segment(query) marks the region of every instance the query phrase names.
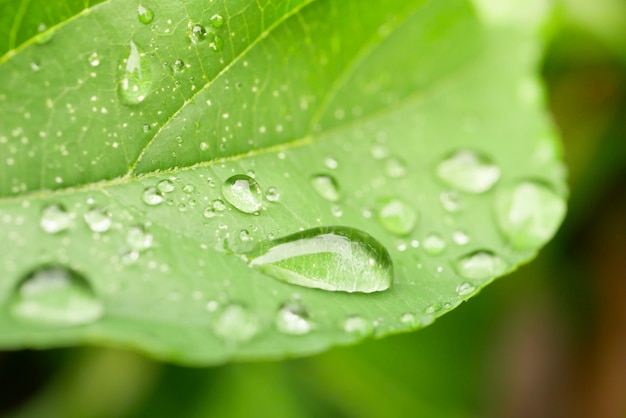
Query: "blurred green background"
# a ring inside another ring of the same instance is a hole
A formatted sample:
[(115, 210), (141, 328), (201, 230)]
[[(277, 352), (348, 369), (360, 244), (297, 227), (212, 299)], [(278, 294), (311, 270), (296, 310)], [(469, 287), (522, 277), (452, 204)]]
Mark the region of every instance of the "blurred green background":
[(563, 138), (571, 192), (568, 217), (556, 237), (531, 264), (487, 287), (477, 296), (424, 330), (333, 350), (308, 358), (269, 363), (248, 363), (209, 368), (187, 368), (157, 362), (134, 353), (102, 348), (82, 348), (42, 351), (0, 352), (0, 416), (13, 418), (156, 417), (340, 417), (353, 418), (386, 417), (569, 417), (626, 417), (626, 199), (626, 0), (565, 0), (556, 6), (554, 16), (546, 31), (548, 46), (541, 71), (546, 83), (549, 106)]

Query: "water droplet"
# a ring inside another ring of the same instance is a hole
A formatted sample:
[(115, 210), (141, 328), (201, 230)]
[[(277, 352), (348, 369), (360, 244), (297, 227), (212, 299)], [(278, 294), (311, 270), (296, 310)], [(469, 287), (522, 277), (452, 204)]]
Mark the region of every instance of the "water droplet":
[(440, 235), (432, 233), (428, 236), (422, 241), (422, 245), (425, 251), (429, 254), (434, 255), (442, 254), (446, 247), (446, 243)]
[(190, 194), (194, 192), (196, 187), (191, 184), (187, 184), (183, 186), (182, 191), (187, 194)]
[(158, 205), (163, 202), (163, 196), (159, 189), (155, 187), (149, 187), (144, 190), (142, 195), (142, 199), (145, 204), (152, 206)]
[(152, 83), (152, 72), (147, 57), (133, 41), (130, 41), (128, 57), (124, 58), (118, 68), (119, 76), (119, 92), (121, 101), (127, 105), (137, 105), (143, 101), (150, 91)]
[(209, 20), (210, 23), (213, 28), (218, 29), (222, 27), (224, 23), (224, 19), (222, 15), (218, 14), (214, 14)]
[(472, 294), (478, 289), (475, 288), (477, 287), (472, 284), (468, 282), (464, 282), (460, 284), (459, 284), (456, 289), (457, 294), (462, 297), (471, 295)]
[(157, 185), (158, 192), (159, 191), (163, 193), (169, 193), (173, 191), (174, 191), (175, 187), (174, 183), (172, 181), (165, 179), (166, 180), (161, 180)]
[(505, 261), (490, 251), (477, 251), (464, 256), (457, 260), (457, 270), (460, 275), (468, 279), (476, 279), (481, 280), (493, 278), (501, 275), (506, 271), (508, 267)]
[(173, 62), (172, 66), (172, 70), (177, 73), (183, 72), (185, 69), (185, 64), (182, 60), (178, 59), (177, 59)]
[(137, 9), (138, 18), (141, 23), (146, 25), (151, 23), (152, 22), (154, 18), (154, 14), (152, 10), (150, 8), (143, 6), (140, 4)]
[(268, 201), (275, 202), (279, 200), (280, 198), (280, 193), (278, 189), (274, 187), (269, 187), (266, 192), (265, 196)]
[(316, 175), (312, 177), (311, 181), (313, 188), (317, 191), (320, 196), (329, 201), (334, 202), (339, 201), (339, 189), (338, 185), (336, 181), (332, 176), (326, 175)]
[(331, 211), (332, 215), (336, 217), (340, 217), (343, 216), (343, 212), (342, 208), (338, 205), (332, 205), (331, 207)]
[(471, 193), (482, 193), (488, 191), (497, 182), (500, 177), (500, 168), (492, 162), (487, 157), (470, 150), (461, 150), (448, 157), (437, 166), (437, 175), (449, 186), (464, 192)]
[(103, 208), (95, 207), (85, 213), (83, 217), (89, 228), (94, 232), (104, 232), (108, 231), (112, 224), (111, 213), (107, 210)]
[(276, 317), (275, 324), (278, 331), (286, 334), (295, 335), (303, 335), (308, 333), (312, 330), (312, 325), (310, 321), (309, 315), (305, 308), (299, 303), (294, 301), (290, 301), (281, 306)]
[(132, 226), (128, 231), (126, 237), (126, 241), (130, 248), (135, 251), (142, 251), (147, 249), (151, 247), (153, 242), (153, 238), (152, 234), (148, 233), (143, 226)]
[(400, 159), (395, 157), (389, 157), (385, 162), (385, 172), (388, 177), (394, 178), (398, 178), (402, 177), (406, 175), (407, 171), (406, 163)]
[(214, 325), (214, 331), (217, 336), (229, 344), (235, 344), (245, 342), (250, 340), (259, 332), (259, 327), (255, 317), (248, 309), (238, 304), (230, 304), (223, 309), (216, 321)]
[(495, 210), (497, 222), (503, 234), (514, 248), (528, 250), (537, 248), (549, 240), (554, 234), (565, 215), (566, 207), (564, 199), (546, 186), (536, 182), (526, 181), (500, 191), (495, 200)]
[(76, 272), (60, 266), (47, 266), (34, 271), (24, 278), (17, 287), (9, 304), (10, 313), (18, 319), (52, 325), (79, 325), (93, 322), (102, 316), (103, 306), (96, 296), (92, 288), (85, 278)]
[(335, 226), (309, 229), (271, 241), (261, 243), (249, 257), (250, 265), (279, 280), (289, 283), (311, 288), (317, 288), (331, 291), (360, 292), (369, 293), (388, 289), (393, 279), (393, 264), (388, 252), (379, 242), (364, 232), (347, 227)]
[(343, 328), (345, 332), (356, 335), (361, 337), (365, 337), (371, 335), (374, 330), (373, 324), (369, 321), (362, 317), (358, 315), (351, 315), (346, 318), (343, 324)]
[(54, 234), (68, 229), (72, 222), (74, 214), (66, 210), (65, 207), (59, 204), (53, 204), (45, 207), (42, 211), (40, 222), (40, 226), (46, 233)]
[(445, 211), (452, 213), (460, 211), (462, 207), (462, 197), (458, 192), (454, 191), (450, 191), (446, 192), (442, 192), (439, 197), (440, 197), (440, 201)]
[(338, 161), (334, 158), (330, 156), (328, 157), (326, 157), (324, 161), (325, 165), (330, 169), (336, 169), (338, 166)]
[(414, 228), (418, 219), (418, 213), (410, 206), (406, 203), (396, 198), (388, 198), (380, 202), (378, 209), (378, 219), (381, 225), (390, 232), (402, 236), (409, 234)]
[(216, 34), (212, 34), (212, 38), (210, 44), (209, 42), (209, 47), (215, 51), (218, 52), (222, 50), (224, 44), (224, 40), (220, 35)]
[(207, 31), (206, 30), (203, 26), (196, 24), (191, 27), (191, 31), (189, 35), (190, 38), (193, 43), (198, 43), (206, 39), (207, 35)]
[(56, 30), (52, 29), (48, 29), (46, 24), (42, 22), (38, 25), (37, 30), (37, 31), (39, 35), (35, 38), (35, 42), (40, 45), (43, 45), (51, 41), (54, 36)]
[(457, 245), (462, 246), (468, 244), (470, 240), (469, 236), (463, 231), (459, 230), (454, 232), (453, 231), (452, 238), (453, 240)]
[(216, 212), (214, 208), (212, 207), (207, 207), (203, 212), (203, 216), (206, 218), (212, 218), (216, 216)]
[(224, 197), (229, 203), (242, 212), (250, 214), (258, 212), (261, 208), (262, 193), (259, 184), (253, 179), (246, 175), (241, 174), (230, 177), (226, 180), (222, 187), (222, 193)]
[(99, 55), (95, 52), (93, 52), (93, 53), (89, 55), (88, 60), (90, 65), (94, 67), (96, 67), (100, 65), (100, 59)]
[(224, 202), (220, 199), (216, 199), (211, 203), (214, 210), (220, 212), (224, 211), (226, 208), (226, 206)]
[(418, 319), (415, 314), (408, 312), (406, 312), (400, 316), (400, 319), (401, 323), (412, 326), (416, 326), (419, 322)]

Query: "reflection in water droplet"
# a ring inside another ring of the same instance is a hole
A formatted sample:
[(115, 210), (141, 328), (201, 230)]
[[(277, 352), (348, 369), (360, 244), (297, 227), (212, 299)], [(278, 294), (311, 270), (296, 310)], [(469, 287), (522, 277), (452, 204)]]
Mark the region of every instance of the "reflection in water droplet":
[(259, 184), (249, 176), (240, 174), (231, 177), (225, 181), (222, 187), (222, 193), (224, 197), (229, 203), (242, 212), (250, 214), (258, 212), (261, 208), (262, 196), (261, 190)]
[(213, 28), (218, 29), (222, 27), (224, 23), (224, 19), (222, 15), (218, 14), (214, 14), (209, 20), (210, 23)]
[(373, 324), (369, 321), (358, 315), (351, 315), (346, 318), (343, 324), (343, 328), (345, 332), (356, 335), (361, 337), (365, 337), (371, 335), (374, 330)]
[(90, 323), (100, 318), (103, 312), (103, 307), (87, 280), (76, 272), (63, 267), (55, 266), (46, 266), (31, 273), (22, 280), (17, 287), (9, 303), (9, 309), (12, 315), (18, 319), (52, 325), (78, 325)]
[(157, 185), (158, 192), (159, 191), (163, 193), (169, 193), (173, 191), (174, 191), (175, 187), (173, 182), (169, 180), (165, 179), (166, 180), (161, 180)]
[(136, 105), (142, 102), (149, 93), (152, 85), (152, 71), (146, 56), (132, 40), (129, 45), (129, 55), (123, 59), (118, 68), (119, 86), (119, 93), (121, 101), (127, 105)]
[(250, 340), (258, 333), (259, 327), (255, 317), (248, 309), (238, 304), (230, 304), (223, 309), (216, 321), (213, 329), (216, 335), (228, 344), (235, 344), (245, 342)]
[(190, 38), (193, 43), (198, 43), (206, 39), (207, 35), (206, 29), (202, 26), (197, 24), (191, 27), (191, 31), (189, 35)]
[(163, 196), (161, 192), (155, 187), (149, 187), (144, 190), (142, 195), (142, 199), (144, 203), (151, 206), (155, 206), (161, 204), (163, 201)]
[(406, 203), (396, 198), (389, 198), (380, 202), (378, 209), (378, 219), (382, 226), (390, 232), (402, 236), (409, 234), (414, 228), (418, 218), (417, 212), (410, 206)]
[(74, 214), (66, 210), (65, 207), (59, 204), (53, 204), (45, 207), (42, 211), (40, 222), (40, 226), (44, 232), (54, 234), (68, 229), (72, 222)]
[(104, 232), (108, 231), (112, 224), (111, 213), (107, 210), (103, 208), (95, 207), (85, 213), (83, 217), (89, 228), (94, 232)]
[(440, 235), (432, 233), (428, 236), (422, 241), (422, 245), (425, 251), (429, 254), (434, 255), (442, 254), (446, 247), (446, 243)]
[(460, 150), (439, 163), (436, 170), (438, 176), (449, 186), (464, 192), (471, 193), (482, 193), (488, 191), (497, 182), (500, 177), (500, 168), (492, 162), (486, 157), (470, 150)]
[(393, 263), (386, 249), (371, 236), (361, 231), (346, 227), (336, 226), (309, 229), (272, 241), (261, 243), (249, 257), (250, 265), (279, 280), (296, 285), (333, 291), (356, 292), (374, 292), (388, 289), (393, 279)]
[(176, 59), (172, 64), (172, 71), (176, 72), (174, 73), (179, 73), (184, 71), (185, 69), (185, 64), (182, 60), (178, 59)]
[(497, 222), (503, 234), (514, 248), (526, 250), (535, 249), (549, 240), (553, 235), (565, 216), (566, 206), (564, 199), (546, 186), (536, 182), (525, 181), (500, 191), (496, 196), (494, 208)]
[(472, 284), (468, 282), (463, 282), (457, 286), (456, 291), (459, 296), (468, 296), (475, 292), (477, 290), (475, 286)]
[(146, 7), (145, 7), (140, 4), (137, 8), (137, 12), (139, 21), (143, 24), (149, 24), (153, 21), (154, 17), (154, 13), (153, 12), (150, 8)]
[(481, 280), (493, 278), (501, 275), (506, 271), (508, 267), (505, 261), (490, 251), (477, 251), (464, 256), (459, 259), (456, 266), (460, 275), (468, 279), (476, 279)]
[(332, 176), (320, 174), (312, 177), (311, 182), (313, 188), (317, 191), (320, 196), (329, 201), (334, 202), (339, 201), (339, 189), (338, 185), (336, 181)]
[(295, 335), (303, 335), (308, 333), (312, 330), (312, 325), (310, 321), (308, 312), (306, 310), (300, 303), (292, 301), (285, 304), (280, 308), (276, 317), (275, 324), (278, 331), (286, 334)]

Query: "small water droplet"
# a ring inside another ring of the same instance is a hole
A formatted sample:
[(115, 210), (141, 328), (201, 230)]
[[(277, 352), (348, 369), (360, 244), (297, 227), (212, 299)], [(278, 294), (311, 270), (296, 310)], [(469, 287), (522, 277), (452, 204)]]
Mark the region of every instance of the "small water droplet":
[(462, 197), (458, 192), (454, 191), (450, 191), (446, 192), (442, 192), (439, 197), (440, 197), (440, 201), (445, 211), (453, 213), (460, 211), (462, 207)]
[(507, 263), (490, 251), (477, 251), (459, 258), (457, 261), (456, 267), (460, 275), (468, 279), (472, 279), (483, 280), (493, 278), (502, 275), (508, 268)]
[(90, 65), (94, 67), (96, 67), (100, 65), (100, 59), (99, 55), (95, 52), (93, 52), (93, 53), (89, 55), (88, 60)]
[(268, 201), (273, 202), (277, 202), (280, 198), (280, 193), (278, 189), (274, 187), (269, 187), (265, 193), (265, 197)]
[(526, 250), (535, 249), (549, 240), (553, 235), (565, 216), (566, 206), (564, 199), (546, 186), (532, 181), (525, 181), (499, 191), (495, 200), (494, 206), (498, 225), (503, 234), (514, 248)]
[(151, 9), (140, 4), (137, 8), (137, 12), (138, 18), (141, 23), (146, 25), (151, 23), (152, 22), (154, 18), (154, 14), (152, 10)]
[(345, 332), (356, 335), (361, 337), (365, 337), (370, 335), (374, 332), (374, 327), (372, 323), (366, 319), (358, 315), (349, 315), (345, 320), (343, 324), (343, 328)]
[(203, 212), (203, 216), (206, 218), (212, 218), (216, 216), (216, 210), (212, 207), (207, 207)]
[(468, 244), (470, 240), (469, 236), (463, 231), (459, 230), (458, 230), (454, 232), (453, 231), (452, 238), (456, 245), (462, 246)]
[(438, 255), (444, 252), (446, 247), (446, 243), (440, 235), (434, 233), (429, 235), (422, 241), (422, 245), (424, 249), (428, 254), (433, 255)]
[(224, 211), (226, 208), (226, 206), (224, 202), (220, 199), (215, 199), (211, 204), (214, 210), (220, 212)]
[(179, 73), (184, 71), (185, 69), (185, 63), (180, 59), (176, 59), (172, 64), (172, 71), (176, 72), (174, 73)]
[(295, 335), (303, 335), (308, 333), (312, 330), (312, 325), (310, 321), (309, 314), (305, 308), (299, 303), (294, 301), (290, 301), (281, 306), (276, 316), (275, 325), (278, 331), (286, 334)]
[(83, 217), (89, 228), (94, 232), (104, 232), (108, 231), (111, 226), (112, 222), (111, 213), (107, 210), (103, 208), (95, 207), (85, 213)]
[(159, 191), (163, 193), (169, 193), (174, 191), (175, 190), (175, 186), (173, 182), (169, 180), (165, 179), (166, 180), (161, 180), (157, 185), (158, 192)]
[(389, 198), (381, 201), (378, 207), (378, 219), (381, 225), (390, 232), (402, 236), (409, 234), (414, 228), (418, 219), (418, 213), (410, 206), (406, 203), (396, 198)]
[(396, 157), (389, 157), (385, 162), (385, 172), (389, 178), (398, 178), (402, 177), (406, 175), (407, 171), (406, 163), (400, 159)]
[(222, 186), (222, 193), (224, 197), (229, 203), (242, 212), (250, 214), (258, 212), (261, 208), (262, 198), (262, 193), (259, 184), (253, 179), (246, 175), (241, 174), (239, 175), (235, 175), (227, 179)]
[(153, 243), (153, 238), (152, 234), (148, 233), (143, 226), (132, 226), (127, 232), (126, 241), (130, 248), (135, 251), (142, 251), (147, 249), (151, 247)]
[(401, 314), (400, 319), (401, 323), (412, 326), (416, 326), (419, 322), (415, 314), (408, 312)]
[(222, 50), (224, 44), (224, 40), (220, 35), (216, 34), (212, 34), (212, 38), (210, 44), (209, 42), (209, 47), (215, 51), (218, 52)]
[(73, 270), (58, 266), (47, 266), (36, 270), (24, 278), (18, 285), (9, 303), (9, 308), (12, 315), (18, 319), (52, 325), (62, 325), (67, 326), (91, 323), (101, 317), (103, 312), (103, 306), (96, 296), (91, 286), (85, 278)]
[(281, 281), (310, 288), (317, 288), (331, 291), (360, 292), (369, 293), (388, 289), (393, 279), (393, 264), (388, 252), (379, 242), (364, 232), (347, 227), (336, 226), (309, 229), (271, 241), (262, 243), (249, 255), (250, 265)]
[(329, 201), (334, 202), (339, 201), (339, 189), (338, 184), (334, 178), (334, 177), (328, 175), (320, 174), (312, 177), (311, 182), (313, 188), (317, 191), (320, 196)]
[(121, 101), (127, 105), (136, 105), (142, 102), (149, 93), (152, 85), (152, 72), (146, 54), (132, 41), (130, 41), (128, 56), (123, 59), (118, 68), (119, 86), (119, 93)]
[(222, 27), (224, 23), (224, 19), (222, 15), (218, 14), (214, 14), (209, 20), (209, 21), (211, 25), (214, 29), (218, 29)]
[(342, 208), (338, 205), (332, 205), (331, 207), (331, 211), (332, 215), (336, 217), (340, 217), (343, 216), (343, 212)]
[(194, 192), (195, 190), (195, 186), (191, 184), (187, 184), (183, 186), (182, 191), (187, 194), (190, 194)]
[(456, 289), (457, 294), (462, 297), (471, 295), (472, 294), (478, 289), (475, 288), (477, 287), (472, 284), (468, 282), (464, 282), (460, 284), (459, 284)]
[(324, 161), (325, 165), (330, 169), (336, 169), (338, 166), (338, 162), (334, 157), (328, 156), (330, 157), (326, 157)]
[(44, 232), (52, 234), (58, 233), (69, 228), (72, 222), (74, 215), (72, 212), (68, 212), (63, 205), (57, 204), (53, 204), (45, 207), (42, 211), (40, 222), (40, 226)]
[(35, 42), (40, 45), (42, 45), (46, 44), (51, 41), (54, 36), (56, 30), (52, 29), (48, 29), (46, 24), (42, 22), (38, 25), (37, 30), (37, 31), (39, 35), (35, 38)]
[(460, 150), (449, 156), (443, 161), (439, 163), (436, 170), (439, 177), (442, 180), (449, 186), (464, 192), (471, 193), (482, 193), (488, 191), (497, 182), (500, 177), (500, 168), (492, 162), (486, 157), (471, 150)]
[(161, 204), (163, 201), (163, 196), (161, 192), (155, 187), (149, 187), (144, 190), (142, 195), (142, 199), (144, 203), (151, 206), (155, 206)]
[(198, 43), (206, 39), (207, 37), (207, 33), (206, 29), (202, 26), (198, 24), (196, 24), (191, 27), (191, 30), (189, 36), (190, 40), (194, 43)]
[(216, 321), (213, 329), (216, 335), (228, 344), (234, 344), (246, 342), (252, 339), (259, 332), (259, 327), (255, 317), (248, 309), (241, 305), (237, 304), (228, 304), (222, 311)]

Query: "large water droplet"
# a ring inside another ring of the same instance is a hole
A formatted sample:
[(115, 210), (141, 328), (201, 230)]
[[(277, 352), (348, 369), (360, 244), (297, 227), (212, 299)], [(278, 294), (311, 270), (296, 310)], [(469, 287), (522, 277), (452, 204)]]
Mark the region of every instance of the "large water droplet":
[(339, 193), (339, 189), (338, 185), (336, 181), (332, 176), (320, 174), (312, 177), (311, 182), (313, 188), (317, 191), (320, 196), (329, 201), (334, 202), (338, 201), (340, 196)]
[(373, 333), (374, 329), (372, 322), (358, 315), (349, 315), (345, 320), (343, 324), (343, 328), (345, 332), (363, 337), (371, 335)]
[(157, 184), (157, 188), (160, 192), (165, 193), (169, 193), (173, 191), (174, 191), (175, 187), (174, 183), (170, 180), (165, 179), (161, 181)]
[(228, 178), (224, 183), (222, 187), (222, 193), (224, 197), (229, 203), (242, 212), (251, 214), (257, 212), (261, 209), (262, 195), (261, 189), (258, 183), (253, 179), (246, 175), (240, 174)]
[(65, 207), (59, 204), (53, 204), (45, 207), (42, 211), (40, 222), (40, 226), (42, 230), (48, 233), (54, 234), (68, 229), (72, 222), (74, 214), (66, 210)]
[(259, 327), (256, 318), (248, 309), (241, 305), (237, 304), (230, 304), (224, 308), (214, 325), (214, 331), (216, 335), (229, 344), (233, 344), (245, 342), (250, 340), (257, 334)]
[(364, 232), (347, 227), (335, 226), (310, 229), (260, 244), (254, 252), (249, 255), (250, 265), (279, 280), (289, 283), (311, 288), (316, 288), (333, 291), (356, 292), (369, 293), (388, 289), (393, 279), (393, 264), (388, 252), (379, 242)]
[(85, 213), (83, 217), (89, 228), (94, 232), (104, 232), (108, 231), (112, 224), (111, 213), (107, 210), (103, 208), (95, 207)]
[(146, 56), (133, 41), (130, 41), (128, 56), (123, 59), (118, 68), (119, 88), (118, 88), (121, 101), (127, 105), (137, 105), (143, 101), (150, 91), (152, 83), (152, 73), (148, 59)]
[(378, 220), (384, 228), (393, 233), (401, 236), (409, 234), (415, 227), (418, 217), (417, 212), (410, 206), (406, 203), (396, 198), (389, 198), (382, 201), (381, 202), (378, 208)]
[(447, 185), (467, 193), (482, 193), (487, 191), (497, 182), (500, 177), (500, 168), (492, 162), (487, 157), (470, 150), (460, 150), (439, 163), (436, 170), (438, 175)]
[(144, 190), (142, 195), (142, 199), (144, 203), (151, 206), (155, 206), (161, 204), (163, 201), (163, 196), (159, 189), (155, 187), (149, 187)]
[(100, 318), (103, 312), (103, 307), (87, 280), (76, 272), (60, 266), (48, 266), (39, 269), (26, 276), (18, 285), (9, 304), (9, 310), (14, 317), (24, 320), (53, 325), (78, 325), (92, 322)]
[(525, 181), (500, 191), (497, 195), (495, 201), (495, 210), (497, 222), (502, 232), (514, 248), (521, 249), (534, 249), (548, 241), (554, 234), (564, 217), (566, 210), (566, 205), (564, 199), (546, 186), (532, 181)]
[(149, 24), (153, 21), (154, 17), (154, 13), (151, 9), (140, 4), (137, 8), (137, 13), (139, 21), (143, 24)]
[(477, 251), (464, 256), (457, 260), (457, 270), (460, 275), (468, 279), (477, 279), (482, 280), (496, 277), (504, 273), (507, 269), (507, 263), (490, 251)]
[(308, 312), (300, 303), (293, 301), (283, 304), (276, 315), (275, 325), (278, 331), (284, 333), (292, 335), (303, 335), (309, 333), (312, 328)]

